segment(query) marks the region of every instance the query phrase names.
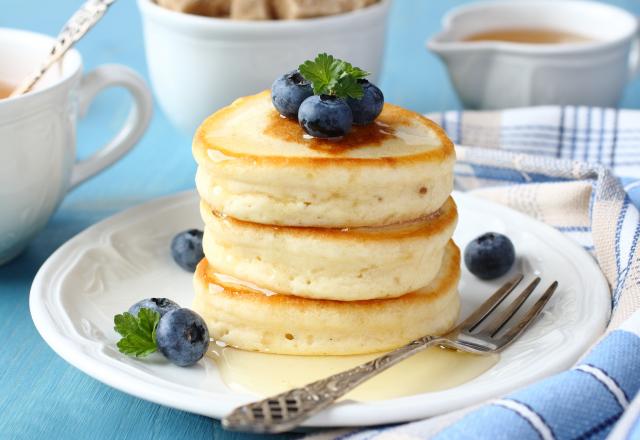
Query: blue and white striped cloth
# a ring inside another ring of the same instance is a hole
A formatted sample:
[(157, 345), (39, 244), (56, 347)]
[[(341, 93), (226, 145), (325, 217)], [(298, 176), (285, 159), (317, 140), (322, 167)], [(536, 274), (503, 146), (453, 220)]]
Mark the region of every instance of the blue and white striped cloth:
[(425, 420), (402, 425), (357, 431), (342, 430), (311, 434), (308, 438), (323, 439), (337, 438), (353, 440), (473, 439), (573, 439), (640, 439), (640, 397), (635, 398), (640, 388), (640, 252), (638, 245), (640, 229), (640, 111), (576, 107), (539, 107), (498, 112), (450, 112), (430, 116), (443, 126), (456, 144), (471, 147), (458, 147), (457, 187), (511, 206), (559, 229), (593, 253), (611, 286), (613, 314), (606, 334), (572, 369), (480, 406)]
[(495, 112), (449, 112), (429, 116), (441, 124), (456, 145), (467, 145), (553, 158), (570, 160), (607, 168), (620, 178), (621, 184), (636, 206), (640, 208), (640, 111), (584, 107), (536, 107)]

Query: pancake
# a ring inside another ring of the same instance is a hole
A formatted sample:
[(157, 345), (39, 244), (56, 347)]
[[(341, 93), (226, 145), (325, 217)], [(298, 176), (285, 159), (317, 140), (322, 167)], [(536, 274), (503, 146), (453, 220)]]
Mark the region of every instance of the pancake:
[(354, 126), (351, 132), (340, 139), (318, 139), (307, 136), (297, 122), (280, 116), (272, 105), (269, 90), (258, 94), (238, 99), (234, 103), (210, 116), (198, 129), (194, 138), (193, 153), (199, 166), (195, 184), (202, 199), (217, 212), (242, 220), (256, 223), (297, 226), (337, 227), (381, 226), (413, 220), (438, 210), (448, 198), (453, 186), (453, 167), (455, 156), (453, 145), (441, 128), (421, 115), (391, 104), (385, 104), (383, 111), (374, 123), (364, 126)]
[(203, 243), (204, 253), (210, 264), (221, 272), (281, 293), (310, 298), (348, 301), (380, 298), (397, 297), (426, 285), (435, 277), (440, 267), (445, 246), (453, 234), (457, 220), (457, 208), (450, 197), (439, 211), (416, 221), (383, 227), (334, 229), (303, 227), (271, 226), (241, 221), (215, 213), (205, 203), (201, 203), (201, 214), (206, 225)]
[(446, 247), (441, 269), (435, 279), (427, 286), (398, 298), (356, 301), (315, 300), (280, 294), (268, 295), (260, 289), (249, 287), (245, 283), (216, 275), (216, 269), (204, 258), (198, 266), (194, 277), (195, 297), (192, 308), (206, 320), (211, 336), (215, 339), (241, 349), (282, 354), (309, 355), (339, 355), (360, 354), (391, 350), (427, 334), (443, 334), (453, 326), (459, 314), (459, 299), (457, 288), (460, 275), (460, 251), (451, 240)]

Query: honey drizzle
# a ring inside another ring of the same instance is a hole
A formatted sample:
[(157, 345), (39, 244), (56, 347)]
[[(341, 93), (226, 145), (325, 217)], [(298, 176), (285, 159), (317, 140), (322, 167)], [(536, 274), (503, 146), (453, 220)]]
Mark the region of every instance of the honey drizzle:
[(306, 134), (301, 126), (296, 121), (280, 116), (276, 110), (269, 112), (267, 125), (264, 130), (264, 134), (271, 137), (289, 142), (305, 145), (312, 150), (319, 151), (334, 155), (339, 155), (344, 153), (353, 148), (364, 147), (381, 146), (385, 140), (397, 138), (394, 128), (387, 125), (379, 121), (363, 126), (354, 125), (349, 133), (340, 138), (335, 138), (325, 139), (312, 137)]

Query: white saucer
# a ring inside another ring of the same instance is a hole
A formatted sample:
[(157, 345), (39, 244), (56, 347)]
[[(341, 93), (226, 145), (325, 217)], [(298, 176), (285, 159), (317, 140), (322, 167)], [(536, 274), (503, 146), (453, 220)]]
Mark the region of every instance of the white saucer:
[[(30, 307), (33, 320), (42, 337), (64, 359), (90, 376), (126, 393), (170, 407), (218, 418), (225, 415), (236, 406), (254, 400), (255, 396), (230, 390), (222, 381), (213, 362), (207, 359), (190, 368), (175, 367), (158, 357), (141, 361), (120, 354), (115, 347), (118, 336), (113, 329), (113, 315), (127, 310), (130, 305), (145, 297), (168, 297), (188, 308), (193, 296), (191, 277), (172, 261), (168, 245), (174, 234), (188, 228), (201, 228), (196, 193), (188, 192), (150, 202), (123, 212), (87, 229), (62, 246), (44, 264), (35, 278), (30, 295)], [(449, 390), (395, 399), (363, 403), (350, 401), (335, 406), (311, 419), (306, 425), (315, 427), (369, 425), (407, 421), (443, 413), (498, 396), (571, 366), (588, 347), (602, 334), (610, 313), (610, 297), (605, 279), (591, 256), (556, 230), (510, 209), (459, 192), (453, 196), (459, 205), (460, 221), (455, 238), (462, 249), (470, 239), (487, 231), (503, 232), (513, 240), (519, 256), (518, 267), (529, 274), (540, 274), (544, 286), (557, 279), (561, 286), (541, 318), (515, 343), (503, 353), (498, 364), (475, 380)], [(461, 289), (464, 316), (481, 302), (501, 281), (481, 282), (464, 270)]]

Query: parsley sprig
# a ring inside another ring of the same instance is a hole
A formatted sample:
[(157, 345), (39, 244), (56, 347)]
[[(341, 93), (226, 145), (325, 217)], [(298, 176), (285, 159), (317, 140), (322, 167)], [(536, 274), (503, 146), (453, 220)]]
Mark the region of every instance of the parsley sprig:
[(315, 95), (331, 95), (340, 98), (348, 98), (361, 99), (363, 95), (363, 87), (357, 80), (367, 77), (370, 73), (325, 53), (321, 53), (313, 61), (308, 60), (299, 66), (299, 72), (305, 79), (311, 83)]
[(146, 357), (157, 350), (156, 334), (156, 330), (160, 317), (160, 313), (148, 308), (141, 308), (136, 316), (128, 312), (114, 316), (115, 329), (122, 337), (117, 343), (117, 347), (121, 353), (138, 357)]

